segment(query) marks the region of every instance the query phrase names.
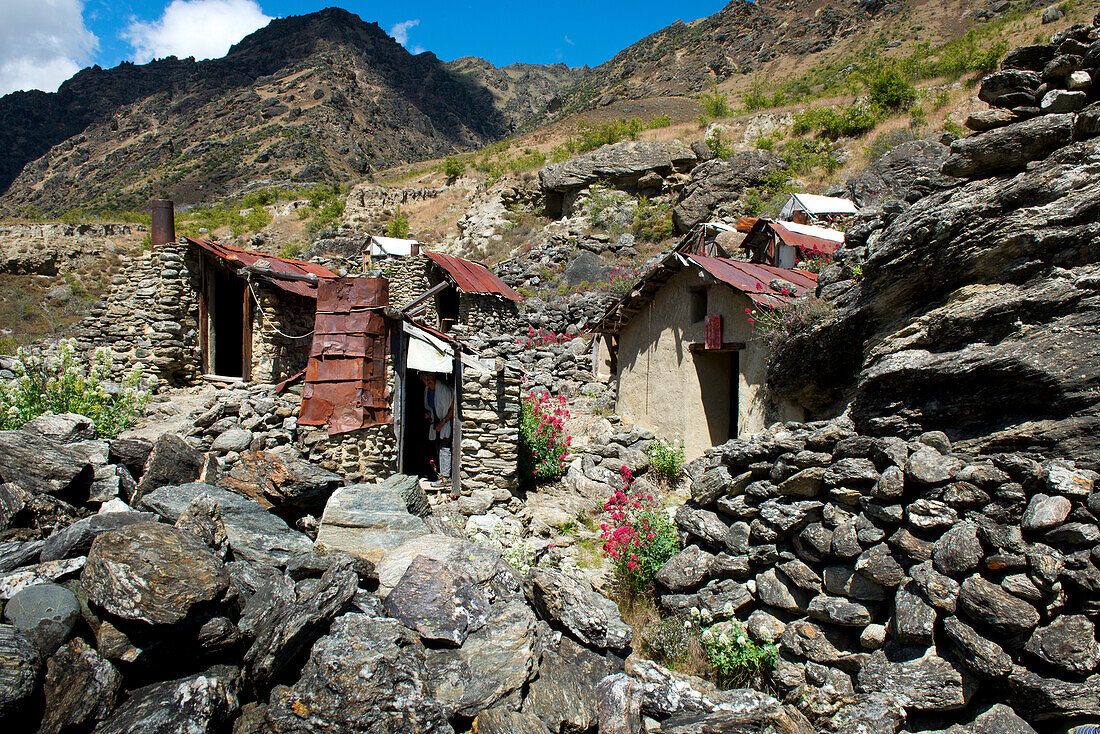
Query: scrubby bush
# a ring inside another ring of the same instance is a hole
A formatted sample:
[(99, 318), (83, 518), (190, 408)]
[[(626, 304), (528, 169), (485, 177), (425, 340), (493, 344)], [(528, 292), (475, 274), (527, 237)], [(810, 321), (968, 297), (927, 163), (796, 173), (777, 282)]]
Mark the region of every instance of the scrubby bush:
[(897, 68), (893, 67), (879, 69), (872, 73), (867, 82), (871, 102), (876, 106), (887, 109), (895, 110), (908, 109), (916, 100), (916, 91), (909, 77)]
[(565, 432), (565, 422), (570, 416), (565, 404), (564, 396), (553, 398), (544, 390), (532, 390), (524, 397), (521, 412), (518, 466), (521, 480), (527, 483), (558, 478), (564, 475), (571, 437)]
[(669, 205), (653, 201), (645, 197), (640, 197), (635, 209), (633, 219), (633, 234), (640, 240), (651, 242), (661, 242), (673, 236), (674, 232), (671, 209)]
[(612, 521), (601, 525), (601, 536), (604, 540), (604, 551), (613, 565), (620, 580), (634, 589), (645, 591), (650, 590), (657, 572), (679, 549), (679, 535), (657, 496), (634, 485), (634, 478), (628, 467), (622, 466), (623, 489), (615, 492), (603, 506)]
[(769, 348), (773, 348), (796, 334), (829, 317), (833, 311), (832, 305), (825, 300), (810, 296), (804, 296), (793, 301), (772, 307), (761, 306), (755, 309), (746, 309), (749, 323), (754, 326), (754, 336), (764, 342)]
[(636, 204), (630, 196), (622, 192), (603, 185), (595, 185), (590, 188), (588, 197), (583, 206), (585, 216), (590, 226), (597, 229), (601, 229), (616, 237), (632, 227), (636, 208)]
[(456, 156), (452, 156), (447, 158), (444, 162), (442, 170), (444, 174), (449, 180), (453, 181), (465, 172), (466, 164), (464, 160)]
[(703, 113), (712, 118), (721, 118), (730, 116), (730, 110), (726, 96), (718, 91), (717, 83), (712, 82), (712, 87), (710, 92), (703, 92), (699, 96)]
[(85, 366), (77, 359), (75, 339), (67, 339), (62, 341), (43, 358), (20, 347), (13, 368), (16, 378), (0, 386), (0, 428), (7, 430), (20, 428), (28, 421), (47, 413), (77, 413), (94, 421), (97, 436), (110, 439), (130, 426), (147, 404), (156, 381), (155, 375), (143, 380), (143, 365), (137, 362), (116, 386), (109, 382), (113, 357), (109, 347), (101, 347), (94, 352), (89, 364)]
[(720, 686), (724, 688), (741, 688), (760, 683), (763, 674), (773, 666), (777, 658), (777, 649), (775, 645), (759, 645), (749, 638), (742, 624), (736, 620), (728, 620), (702, 629), (699, 637)]
[(390, 237), (399, 238), (403, 238), (407, 236), (409, 232), (409, 222), (408, 217), (404, 215), (402, 211), (398, 208), (393, 218), (386, 226), (386, 235)]
[(679, 477), (685, 458), (685, 451), (682, 441), (670, 442), (660, 438), (656, 438), (649, 443), (647, 453), (651, 460), (653, 470), (657, 478), (670, 484), (675, 483)]

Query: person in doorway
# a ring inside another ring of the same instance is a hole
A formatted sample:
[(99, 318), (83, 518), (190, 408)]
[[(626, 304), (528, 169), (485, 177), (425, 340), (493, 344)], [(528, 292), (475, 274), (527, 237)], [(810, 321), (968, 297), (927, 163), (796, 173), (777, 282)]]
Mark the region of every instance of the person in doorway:
[(425, 387), (424, 401), (425, 415), (429, 422), (429, 442), (438, 446), (439, 472), (439, 480), (444, 484), (448, 484), (450, 480), (452, 458), (450, 440), (452, 436), (452, 421), (454, 413), (453, 390), (434, 373), (426, 372), (420, 375)]

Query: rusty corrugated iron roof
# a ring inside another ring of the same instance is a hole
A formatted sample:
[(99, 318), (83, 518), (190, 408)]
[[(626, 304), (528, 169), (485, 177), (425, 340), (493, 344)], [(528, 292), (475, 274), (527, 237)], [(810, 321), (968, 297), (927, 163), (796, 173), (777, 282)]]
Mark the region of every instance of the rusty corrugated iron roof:
[(770, 246), (771, 240), (764, 242), (760, 238), (767, 233), (771, 233), (786, 245), (792, 246), (804, 251), (810, 251), (831, 256), (843, 243), (843, 233), (811, 225), (801, 225), (796, 223), (759, 218), (752, 225), (742, 244), (743, 248), (748, 249), (765, 244)]
[(327, 425), (330, 435), (393, 422), (388, 392), (386, 365), (388, 346), (389, 323), (382, 310), (388, 302), (388, 281), (383, 278), (338, 278), (320, 281), (317, 287), (318, 302), (313, 343), (305, 372), (299, 423), (306, 425)]
[(424, 254), (443, 269), (449, 276), (461, 292), (497, 295), (516, 302), (522, 301), (522, 296), (504, 283), (501, 279), (482, 265), (454, 256), (437, 253), (425, 252)]
[(277, 288), (290, 293), (309, 298), (317, 298), (317, 284), (304, 280), (290, 279), (282, 276), (314, 276), (321, 281), (337, 278), (336, 274), (317, 264), (284, 258), (248, 250), (222, 243), (198, 238), (184, 237), (185, 240), (235, 267), (244, 267), (251, 266), (264, 269), (263, 273), (252, 271), (252, 274)]
[[(804, 271), (750, 263), (724, 258), (674, 252), (668, 255), (631, 288), (597, 320), (590, 325), (589, 330), (600, 332), (615, 332), (635, 315), (671, 277), (689, 265), (699, 268), (713, 277), (747, 296), (755, 303), (769, 307), (777, 307), (787, 304), (795, 297), (816, 286), (816, 275)], [(775, 280), (783, 281), (782, 290), (771, 287)]]
[[(717, 279), (740, 291), (757, 303), (768, 306), (775, 306), (801, 294), (812, 288), (816, 288), (817, 278), (815, 274), (795, 269), (788, 269), (768, 265), (748, 263), (724, 258), (715, 258), (689, 254), (688, 259)], [(784, 285), (779, 289), (773, 288), (772, 283), (777, 280), (782, 281)]]

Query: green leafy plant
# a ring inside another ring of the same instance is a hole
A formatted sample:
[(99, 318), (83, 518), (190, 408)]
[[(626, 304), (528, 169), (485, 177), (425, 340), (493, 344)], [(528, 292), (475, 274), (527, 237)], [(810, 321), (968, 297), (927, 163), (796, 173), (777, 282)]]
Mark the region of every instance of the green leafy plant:
[(642, 591), (650, 590), (657, 572), (680, 548), (678, 533), (657, 496), (634, 485), (634, 476), (628, 467), (624, 466), (620, 468), (624, 488), (615, 492), (603, 506), (612, 521), (601, 525), (601, 536), (604, 541), (603, 551), (615, 568), (618, 578), (630, 587)]
[(408, 217), (403, 214), (399, 207), (395, 213), (393, 219), (386, 225), (386, 232), (387, 236), (397, 238), (403, 238), (407, 236), (409, 232), (409, 222)]
[(712, 81), (711, 91), (701, 93), (698, 98), (701, 100), (703, 113), (713, 118), (721, 118), (730, 116), (730, 110), (726, 96), (718, 91), (717, 83)]
[(143, 365), (137, 362), (124, 376), (115, 390), (109, 387), (113, 357), (109, 347), (101, 347), (94, 352), (87, 367), (76, 358), (76, 344), (74, 339), (64, 339), (44, 357), (19, 348), (13, 368), (16, 378), (0, 386), (0, 428), (7, 430), (19, 428), (28, 421), (46, 413), (76, 413), (93, 420), (98, 437), (111, 438), (130, 426), (147, 404), (156, 381), (155, 375), (143, 380)]
[(710, 137), (705, 140), (708, 147), (716, 158), (723, 159), (729, 158), (734, 153), (732, 146), (726, 145), (723, 140), (720, 129), (715, 129)]
[(454, 181), (465, 172), (466, 164), (464, 160), (456, 156), (450, 156), (444, 161), (442, 171), (449, 181)]
[(521, 409), (518, 466), (521, 480), (527, 483), (558, 478), (564, 476), (571, 438), (565, 431), (565, 422), (571, 416), (565, 406), (565, 396), (553, 398), (544, 390), (532, 390), (524, 397)]
[(749, 323), (754, 326), (754, 336), (762, 340), (769, 348), (773, 348), (796, 334), (829, 317), (833, 311), (833, 306), (825, 300), (806, 295), (793, 301), (772, 307), (762, 306), (756, 309), (746, 308)]
[(642, 240), (652, 242), (661, 242), (673, 236), (674, 232), (671, 209), (669, 205), (653, 201), (644, 196), (639, 198), (633, 217), (633, 232), (636, 237)]
[(685, 453), (683, 441), (670, 442), (658, 437), (652, 440), (647, 449), (647, 454), (650, 458), (654, 472), (659, 479), (671, 484), (677, 481), (685, 459)]
[(742, 624), (736, 620), (728, 620), (703, 628), (700, 634), (700, 640), (721, 687), (726, 688), (740, 688), (759, 682), (763, 675), (774, 666), (777, 658), (777, 649), (775, 645), (759, 645), (749, 638)]
[(895, 110), (908, 109), (916, 100), (916, 91), (909, 77), (899, 69), (895, 67), (885, 67), (875, 71), (868, 80), (867, 84), (872, 104), (879, 107)]

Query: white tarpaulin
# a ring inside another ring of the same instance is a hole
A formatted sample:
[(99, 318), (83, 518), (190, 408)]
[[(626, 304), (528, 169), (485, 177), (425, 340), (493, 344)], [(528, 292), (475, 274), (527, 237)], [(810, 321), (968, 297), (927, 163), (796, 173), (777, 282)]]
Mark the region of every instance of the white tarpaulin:
[(453, 371), (453, 349), (448, 343), (415, 326), (405, 323), (404, 328), (405, 332), (410, 338), (408, 346), (406, 363), (406, 367), (422, 371), (449, 374)]
[(374, 257), (401, 256), (408, 256), (412, 254), (413, 248), (420, 244), (415, 240), (403, 239), (380, 236), (371, 236), (370, 241), (370, 250), (369, 254)]

